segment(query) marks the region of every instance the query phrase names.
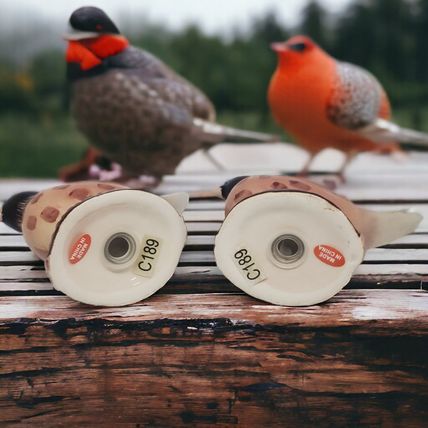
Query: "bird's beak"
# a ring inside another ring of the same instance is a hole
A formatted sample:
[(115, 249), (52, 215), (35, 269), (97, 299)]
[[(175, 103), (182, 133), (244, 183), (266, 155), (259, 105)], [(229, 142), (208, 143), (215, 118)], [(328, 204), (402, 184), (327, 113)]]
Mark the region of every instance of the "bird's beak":
[(283, 42), (275, 42), (271, 44), (271, 49), (276, 52), (278, 53), (282, 52), (286, 52), (288, 49), (287, 45)]
[(64, 40), (71, 41), (76, 41), (84, 39), (95, 38), (100, 36), (100, 33), (95, 32), (91, 32), (75, 31), (72, 30), (62, 35)]

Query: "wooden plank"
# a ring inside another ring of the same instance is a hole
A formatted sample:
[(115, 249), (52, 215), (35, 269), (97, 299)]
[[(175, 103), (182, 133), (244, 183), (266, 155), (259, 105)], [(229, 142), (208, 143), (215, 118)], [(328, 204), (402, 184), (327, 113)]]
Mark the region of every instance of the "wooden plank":
[[(36, 267), (28, 265), (13, 265), (11, 266), (0, 266), (0, 288), (4, 290), (11, 286), (11, 284), (49, 282), (46, 272), (42, 267)], [(225, 280), (219, 269), (213, 266), (178, 266), (171, 280), (172, 283), (181, 282), (211, 282), (217, 280)]]
[[(402, 237), (394, 241), (390, 244), (383, 246), (383, 248), (424, 248), (428, 247), (428, 234), (424, 233), (419, 234), (419, 233)], [(0, 235), (0, 251), (13, 250), (28, 250), (28, 247), (22, 235)], [(205, 247), (205, 249), (209, 249), (214, 246), (215, 236), (213, 235), (190, 235), (187, 237), (185, 250), (195, 248)]]
[(0, 254), (0, 265), (6, 266), (15, 265), (42, 265), (42, 261), (30, 251), (2, 251)]
[(196, 211), (183, 211), (183, 217), (186, 222), (222, 222), (224, 219), (224, 211), (205, 211), (200, 210)]
[[(378, 248), (376, 249), (368, 250), (365, 256), (363, 263), (385, 263), (390, 262), (392, 270), (400, 265), (417, 264), (428, 264), (428, 248)], [(42, 266), (42, 262), (30, 251), (0, 251), (0, 266), (11, 266), (15, 265)], [(210, 265), (215, 264), (215, 258), (211, 247), (200, 246), (202, 248), (196, 250), (189, 247), (182, 254), (180, 258), (180, 265)]]
[[(409, 184), (420, 184), (420, 181), (428, 179), (428, 167), (418, 171), (409, 170), (403, 171), (399, 169), (395, 170), (393, 169), (386, 171), (378, 171), (374, 164), (371, 169), (364, 172), (363, 176), (351, 175), (350, 182), (355, 185), (356, 183), (361, 185), (371, 181), (371, 185), (380, 186), (384, 186), (388, 183), (392, 182), (408, 188)], [(198, 184), (207, 188), (214, 187), (221, 185), (226, 181), (236, 177), (236, 171), (226, 171), (191, 173), (184, 173), (172, 175), (165, 175), (162, 180), (162, 184), (167, 185), (185, 186)], [(325, 176), (329, 177), (334, 175), (327, 171), (323, 172), (309, 174), (314, 181), (322, 180)], [(261, 171), (253, 171), (251, 170), (246, 172), (251, 175), (263, 175), (269, 170)], [(285, 173), (280, 169), (275, 169), (268, 172), (280, 174)]]
[[(242, 291), (225, 279), (219, 271), (212, 267), (212, 271), (202, 275), (196, 272), (192, 272), (187, 274), (178, 273), (163, 287), (155, 294), (186, 294), (191, 295), (205, 293), (216, 293), (245, 294)], [(373, 276), (355, 275), (344, 289), (377, 289), (428, 290), (428, 282), (422, 277), (410, 277), (407, 275), (379, 275)], [(54, 289), (50, 282), (4, 282), (0, 281), (0, 296), (14, 296), (18, 295), (22, 296), (41, 295), (63, 295), (62, 293)]]
[[(201, 319), (230, 319), (231, 325), (264, 320), (271, 325), (292, 325), (302, 327), (334, 327), (339, 324), (343, 327), (373, 323), (373, 329), (384, 329), (382, 323), (387, 322), (393, 334), (393, 328), (410, 321), (415, 323), (411, 329), (415, 334), (428, 335), (428, 292), (422, 291), (388, 290), (344, 290), (324, 304), (311, 306), (290, 308), (267, 304), (247, 296), (237, 296), (221, 294), (186, 296), (154, 296), (149, 300), (137, 304), (119, 308), (109, 307), (93, 307), (75, 302), (65, 297), (32, 297), (28, 299), (21, 297), (0, 300), (0, 325), (21, 320), (29, 325), (36, 323), (44, 324), (63, 319), (73, 322), (80, 322), (101, 319), (107, 321), (133, 322), (157, 320), (161, 312), (163, 317), (178, 320)], [(388, 336), (390, 332), (383, 330), (382, 334)], [(243, 307), (249, 310), (242, 311)], [(0, 342), (0, 347), (5, 345)]]
[[(417, 229), (416, 232), (421, 233), (428, 233), (428, 204), (409, 204), (404, 203), (400, 204), (361, 204), (365, 208), (377, 211), (412, 210), (419, 213), (423, 216), (422, 222)], [(199, 222), (204, 222), (208, 224), (212, 222), (221, 222), (224, 218), (224, 211), (196, 210), (194, 211), (185, 211), (184, 216), (185, 220), (190, 223)], [(210, 225), (211, 231), (213, 226)], [(195, 227), (193, 223), (191, 227)]]
[(413, 247), (411, 248), (425, 247), (428, 243), (428, 234), (424, 233), (417, 233), (408, 235), (398, 239), (382, 247), (385, 248), (398, 247)]
[(47, 276), (45, 270), (41, 267), (36, 267), (28, 265), (12, 265), (10, 266), (0, 266), (0, 283), (23, 282), (33, 282), (48, 281)]
[[(190, 221), (186, 222), (186, 226), (188, 233), (193, 234), (207, 234), (207, 233), (211, 234), (215, 233), (219, 230), (221, 223), (219, 222), (194, 222)], [(0, 236), (5, 234), (12, 235), (19, 235), (19, 233), (10, 228), (3, 223), (0, 222)]]
[[(223, 152), (222, 156), (227, 171), (210, 170), (209, 163), (195, 173), (193, 168), (179, 168), (180, 174), (173, 176), (166, 176), (158, 191), (165, 192), (205, 188), (221, 184), (227, 179), (240, 174), (276, 174), (287, 171), (292, 173), (299, 172), (308, 155), (296, 147), (284, 144), (218, 146), (210, 152), (215, 153)], [(389, 200), (427, 200), (427, 191), (419, 184), (426, 181), (428, 174), (428, 153), (412, 152), (409, 157), (401, 162), (397, 162), (390, 158), (369, 153), (358, 156), (348, 170), (348, 182), (345, 186), (339, 187), (338, 191), (355, 200), (374, 200), (378, 199)], [(0, 200), (4, 200), (14, 193), (25, 190), (33, 190), (38, 191), (59, 184), (57, 180), (4, 180), (0, 180)], [(321, 154), (314, 164), (313, 171), (330, 172), (337, 171), (343, 159), (343, 155), (333, 150), (327, 150)], [(243, 171), (242, 165), (246, 165)]]
[[(346, 287), (354, 289), (384, 289), (388, 288), (401, 289), (428, 289), (428, 265), (406, 265), (376, 264), (374, 265), (361, 265), (355, 272), (350, 282)], [(211, 293), (215, 292), (238, 293), (242, 292), (226, 280), (219, 269), (214, 266), (203, 266), (178, 266), (174, 275), (165, 287), (161, 289), (160, 293), (172, 294), (181, 293)], [(40, 268), (35, 269), (30, 266), (0, 266), (0, 295), (29, 294), (42, 294), (45, 290), (48, 294), (52, 294), (52, 289), (49, 284), (45, 271)]]
[(55, 290), (50, 282), (2, 282), (0, 279), (0, 296), (11, 295), (28, 295), (37, 293), (45, 295), (48, 294), (62, 294)]
[[(212, 266), (212, 272), (207, 272), (203, 275), (197, 272), (192, 272), (185, 274), (178, 271), (167, 284), (155, 294), (187, 294), (216, 293), (245, 294), (241, 290), (232, 284), (222, 276), (221, 272)], [(407, 275), (374, 275), (370, 276), (360, 275), (356, 275), (351, 279), (350, 283), (346, 285), (345, 289), (394, 289), (417, 290), (428, 290), (428, 284), (424, 277), (410, 277)], [(62, 293), (54, 289), (50, 282), (38, 282), (34, 281), (18, 282), (19, 281), (4, 282), (0, 280), (0, 296), (7, 296), (22, 295), (26, 296), (35, 295), (62, 295)]]
[[(187, 267), (179, 266), (176, 270), (173, 276), (163, 288), (158, 292), (162, 294), (193, 293), (223, 292), (243, 294), (242, 292), (227, 281), (222, 274), (216, 267), (198, 266), (193, 266)], [(42, 294), (49, 295), (54, 294), (61, 295), (62, 293), (55, 291), (48, 279), (45, 270), (33, 271), (29, 269), (23, 270), (21, 266), (12, 267), (0, 267), (0, 296)]]
[[(352, 176), (347, 179), (345, 184), (338, 185), (337, 191), (344, 194), (357, 189), (366, 190), (369, 188), (374, 188), (378, 191), (384, 190), (392, 187), (398, 195), (402, 196), (402, 193), (414, 190), (415, 185), (427, 196), (428, 191), (421, 186), (421, 182), (426, 182), (428, 179), (428, 167), (424, 172), (414, 173), (415, 174), (397, 172), (379, 173), (375, 170), (356, 176)], [(206, 174), (170, 175), (164, 177), (161, 185), (155, 190), (160, 193), (164, 193), (163, 189), (213, 189), (223, 185), (224, 182), (237, 176), (235, 172), (224, 172), (226, 173)], [(330, 174), (311, 174), (309, 179), (322, 185), (325, 184), (325, 180), (336, 176)], [(262, 174), (256, 174), (251, 171), (246, 175), (266, 175), (267, 170)], [(282, 174), (282, 171), (272, 171), (271, 175), (275, 175)]]
[(190, 200), (190, 202), (186, 211), (186, 212), (198, 210), (205, 211), (209, 211), (224, 210), (225, 204), (226, 203), (222, 200), (218, 200), (214, 199), (215, 200)]
[[(374, 249), (368, 250), (364, 258), (364, 262), (395, 262), (398, 264), (404, 264), (414, 262), (426, 262), (428, 265), (428, 249), (387, 249), (378, 248)], [(189, 264), (196, 263), (203, 263), (210, 264), (215, 263), (214, 253), (211, 251), (190, 251), (184, 251), (180, 259), (180, 263), (185, 263)], [(0, 263), (3, 259), (2, 258), (4, 253), (0, 253)], [(20, 253), (15, 253), (18, 258)], [(9, 258), (13, 259), (13, 255)]]
[[(0, 252), (9, 251), (17, 251), (29, 250), (29, 249), (22, 235), (0, 235)], [(215, 236), (211, 235), (189, 235), (186, 241), (186, 245), (185, 249), (192, 248), (194, 249), (204, 247), (213, 247), (215, 238)], [(428, 242), (428, 235), (427, 240)]]
[[(221, 226), (221, 222), (187, 222), (186, 225), (189, 234), (198, 235), (212, 235), (217, 233)], [(421, 224), (416, 231), (417, 233), (424, 234), (428, 233), (428, 220), (424, 219)], [(4, 224), (0, 223), (0, 237), (5, 234), (1, 232), (14, 232), (8, 234), (12, 235), (19, 236), (20, 234), (11, 230), (11, 229), (6, 227)]]
[(15, 235), (19, 234), (19, 233), (5, 225), (4, 223), (0, 222), (0, 235), (8, 234)]
[(22, 235), (0, 235), (0, 250), (3, 251), (6, 249), (21, 248), (21, 249), (25, 248), (29, 248), (28, 247)]
[[(289, 173), (296, 173), (301, 170), (308, 157), (307, 152), (300, 148), (290, 144), (282, 143), (265, 144), (219, 144), (210, 150), (211, 155), (222, 165), (225, 170), (234, 171), (238, 174), (248, 171), (258, 171), (267, 169), (285, 171)], [(409, 151), (407, 156), (399, 159), (393, 157), (370, 153), (361, 153), (354, 160), (348, 170), (349, 176), (356, 176), (368, 172), (386, 173), (390, 172), (397, 173), (401, 172), (413, 175), (419, 171), (423, 173), (427, 171), (428, 159), (428, 154), (423, 152), (413, 152)], [(193, 173), (201, 174), (212, 173), (218, 173), (218, 171), (202, 152), (197, 152), (183, 161), (177, 170), (177, 175)], [(334, 149), (328, 149), (321, 152), (312, 164), (311, 171), (334, 172), (338, 171), (344, 160), (344, 154)]]
[(174, 426), (207, 424), (225, 426), (280, 426), (286, 421), (291, 426), (318, 425), (351, 426), (358, 421), (370, 426), (400, 426), (423, 426), (428, 416), (428, 364), (424, 354), (428, 331), (428, 293), (403, 291), (348, 291), (341, 293), (326, 304), (301, 308), (283, 308), (258, 302), (246, 296), (214, 294), (187, 296), (156, 296), (140, 304), (122, 308), (96, 308), (78, 304), (62, 296), (0, 298), (0, 412), (3, 423), (20, 423), (52, 426), (63, 420), (72, 425), (92, 425), (96, 422), (108, 420), (110, 424), (137, 423), (153, 426)]
[[(372, 263), (375, 262), (394, 262), (398, 264), (403, 264), (417, 262), (426, 262), (428, 265), (428, 249), (384, 249), (379, 248), (368, 250), (363, 261)], [(13, 265), (42, 265), (42, 262), (31, 251), (0, 251), (0, 265), (8, 266)], [(215, 264), (214, 254), (212, 250), (188, 250), (183, 252), (180, 258), (180, 265), (196, 265), (201, 264), (208, 265)]]
[[(387, 187), (374, 186), (368, 182), (363, 185), (350, 182), (345, 186), (340, 186), (335, 189), (335, 192), (348, 198), (355, 201), (362, 202), (390, 201), (401, 202), (409, 201), (424, 202), (428, 202), (428, 192), (425, 188), (414, 185), (396, 187), (393, 182)], [(163, 185), (159, 186), (158, 191), (163, 194), (179, 192), (189, 192), (207, 190), (207, 188), (195, 182), (186, 186), (180, 185)]]

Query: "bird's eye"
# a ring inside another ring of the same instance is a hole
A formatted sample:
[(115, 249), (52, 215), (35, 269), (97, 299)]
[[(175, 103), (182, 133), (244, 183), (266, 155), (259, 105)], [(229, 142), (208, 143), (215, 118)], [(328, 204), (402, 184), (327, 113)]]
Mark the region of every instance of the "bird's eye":
[(289, 48), (294, 51), (299, 52), (303, 52), (307, 47), (307, 45), (305, 43), (301, 42), (297, 43), (296, 43), (289, 45)]

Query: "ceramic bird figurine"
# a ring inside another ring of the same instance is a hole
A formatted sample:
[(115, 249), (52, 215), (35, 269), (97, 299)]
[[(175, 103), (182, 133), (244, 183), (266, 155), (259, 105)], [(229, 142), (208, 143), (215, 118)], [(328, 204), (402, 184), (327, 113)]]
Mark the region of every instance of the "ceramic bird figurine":
[(22, 233), (26, 242), (35, 255), (44, 261), (47, 274), (55, 288), (77, 301), (92, 305), (119, 306), (134, 303), (148, 297), (165, 285), (174, 272), (186, 241), (187, 233), (182, 213), (188, 202), (188, 194), (177, 193), (161, 197), (151, 193), (125, 187), (116, 183), (93, 181), (83, 181), (61, 185), (38, 192), (22, 192), (10, 197), (0, 209), (0, 221)]
[(423, 218), (419, 213), (405, 211), (377, 212), (363, 208), (317, 184), (302, 178), (282, 176), (254, 176), (250, 177), (238, 177), (225, 183), (218, 192), (225, 200), (225, 219), (215, 239), (215, 254), (217, 265), (230, 281), (247, 293), (255, 297), (275, 304), (294, 306), (318, 304), (332, 297), (348, 283), (353, 273), (362, 261), (365, 253), (368, 249), (383, 245), (414, 231)]
[[(118, 162), (131, 175), (147, 174), (159, 178), (165, 174), (172, 173), (183, 158), (195, 151), (223, 141), (272, 141), (278, 137), (261, 133), (239, 130), (215, 123), (215, 108), (204, 93), (153, 55), (148, 52), (131, 45), (104, 11), (95, 7), (82, 7), (73, 12), (69, 20), (71, 32), (64, 37), (69, 41), (66, 56), (68, 81), (71, 86), (71, 109), (79, 129), (86, 135), (93, 146), (112, 160)], [(65, 169), (64, 179), (76, 172), (76, 168)], [(92, 150), (87, 157), (94, 156)], [(83, 161), (81, 167), (87, 168)]]
[(338, 175), (343, 179), (343, 171), (355, 155), (364, 151), (376, 151), (388, 153), (400, 151), (399, 142), (428, 146), (428, 134), (402, 128), (389, 121), (391, 112), (388, 97), (378, 80), (369, 72), (355, 65), (335, 60), (309, 38), (305, 36), (296, 36), (283, 43), (272, 43), (272, 49), (278, 53), (278, 66), (272, 77), (268, 92), (268, 99), (273, 116), (279, 125), (285, 129), (299, 144), (309, 152), (310, 157), (301, 174), (306, 175), (314, 156), (324, 148), (331, 147), (341, 150), (346, 154), (345, 161)]

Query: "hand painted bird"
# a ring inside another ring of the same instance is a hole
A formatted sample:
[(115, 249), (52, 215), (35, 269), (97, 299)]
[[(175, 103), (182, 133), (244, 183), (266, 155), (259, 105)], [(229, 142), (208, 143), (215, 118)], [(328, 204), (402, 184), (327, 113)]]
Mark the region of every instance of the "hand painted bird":
[[(206, 148), (223, 141), (272, 141), (278, 137), (260, 133), (233, 129), (215, 123), (215, 108), (205, 94), (150, 53), (131, 45), (104, 11), (95, 7), (82, 7), (73, 12), (69, 20), (71, 31), (64, 38), (69, 41), (66, 56), (68, 81), (71, 86), (71, 110), (79, 128), (88, 138), (91, 144), (104, 155), (121, 165), (131, 175), (147, 174), (159, 178), (166, 173), (172, 173), (183, 158), (200, 148)], [(96, 156), (91, 148), (82, 163), (63, 170), (63, 178), (70, 178), (82, 169), (87, 169)]]
[(310, 157), (301, 174), (306, 176), (314, 156), (324, 148), (331, 147), (341, 150), (346, 154), (345, 162), (338, 173), (344, 182), (343, 173), (346, 167), (356, 154), (363, 151), (376, 151), (389, 153), (400, 151), (398, 142), (428, 146), (428, 135), (415, 131), (402, 128), (389, 121), (391, 112), (388, 97), (378, 80), (369, 72), (355, 65), (335, 60), (309, 38), (305, 36), (295, 36), (285, 42), (272, 44), (272, 49), (278, 53), (278, 66), (272, 77), (268, 92), (268, 99), (272, 113), (276, 121), (303, 147), (309, 151)]

